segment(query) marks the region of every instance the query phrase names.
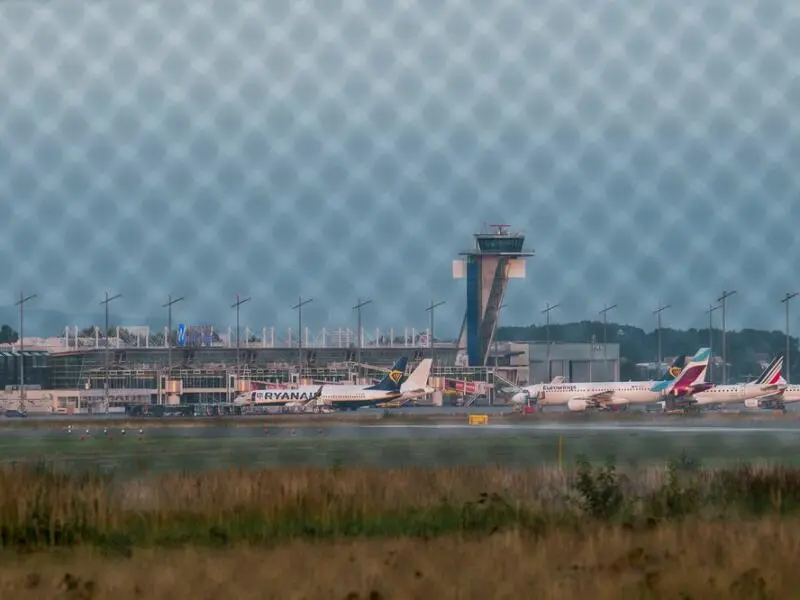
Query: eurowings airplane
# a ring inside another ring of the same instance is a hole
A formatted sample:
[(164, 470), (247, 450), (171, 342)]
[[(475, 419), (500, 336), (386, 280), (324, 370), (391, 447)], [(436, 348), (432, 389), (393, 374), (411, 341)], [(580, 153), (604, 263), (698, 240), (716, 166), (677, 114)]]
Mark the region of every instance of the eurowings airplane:
[(280, 406), (305, 404), (314, 400), (333, 408), (355, 410), (360, 407), (373, 406), (378, 403), (397, 398), (401, 395), (401, 383), (407, 364), (407, 357), (401, 357), (377, 384), (365, 386), (346, 384), (325, 384), (318, 386), (302, 386), (294, 389), (280, 390), (263, 390), (248, 392), (240, 395), (233, 401), (236, 406)]
[(746, 406), (752, 407), (753, 403), (747, 401), (756, 400), (755, 406), (758, 406), (757, 399), (769, 397), (787, 388), (781, 375), (784, 359), (782, 352), (775, 357), (757, 379), (751, 382), (729, 385), (716, 385), (705, 391), (688, 396), (682, 400), (681, 404), (692, 406), (699, 406), (715, 404), (727, 404), (744, 402)]
[(685, 366), (681, 367), (685, 359), (685, 355), (679, 356), (666, 371), (659, 381), (580, 383), (574, 384), (561, 382), (528, 386), (511, 399), (516, 403), (526, 403), (530, 398), (542, 406), (566, 405), (570, 411), (584, 411), (592, 408), (601, 409), (632, 404), (644, 404), (654, 402), (675, 390), (682, 390), (692, 385), (705, 372), (710, 352), (704, 353), (702, 348)]

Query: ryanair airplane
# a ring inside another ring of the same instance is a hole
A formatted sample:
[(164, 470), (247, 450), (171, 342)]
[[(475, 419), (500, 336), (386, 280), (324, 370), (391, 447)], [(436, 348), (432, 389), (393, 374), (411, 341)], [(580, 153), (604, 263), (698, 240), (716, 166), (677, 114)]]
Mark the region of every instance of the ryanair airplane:
[(272, 406), (303, 405), (314, 400), (336, 409), (345, 410), (355, 410), (361, 407), (373, 406), (400, 397), (402, 393), (401, 387), (407, 364), (407, 357), (401, 357), (377, 384), (365, 386), (332, 383), (316, 386), (303, 386), (292, 389), (279, 389), (252, 391), (237, 396), (234, 400), (234, 404), (239, 407), (250, 406), (268, 407)]

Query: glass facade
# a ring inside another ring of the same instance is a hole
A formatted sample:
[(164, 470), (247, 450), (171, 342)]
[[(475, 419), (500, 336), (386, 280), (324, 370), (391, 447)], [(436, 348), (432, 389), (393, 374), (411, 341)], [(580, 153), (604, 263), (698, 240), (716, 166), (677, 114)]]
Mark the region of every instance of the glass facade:
[(51, 387), (51, 368), (48, 353), (39, 351), (25, 351), (22, 355), (17, 351), (1, 351), (0, 356), (0, 387), (4, 388), (7, 386), (20, 384), (20, 361), (24, 359), (24, 377), (26, 385), (36, 385), (46, 388)]
[(495, 235), (478, 235), (476, 238), (479, 251), (485, 253), (522, 253), (525, 239), (525, 236)]

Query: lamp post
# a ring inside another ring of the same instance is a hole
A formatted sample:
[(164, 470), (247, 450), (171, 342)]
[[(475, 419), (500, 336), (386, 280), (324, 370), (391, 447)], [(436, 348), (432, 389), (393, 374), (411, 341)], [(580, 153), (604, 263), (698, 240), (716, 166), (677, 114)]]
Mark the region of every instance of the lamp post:
[(242, 299), (238, 293), (236, 295), (236, 301), (230, 307), (236, 309), (236, 376), (238, 381), (238, 379), (240, 368), (240, 306), (251, 300), (251, 297), (249, 297)]
[(434, 334), (434, 313), (436, 308), (440, 306), (445, 304), (445, 301), (436, 302), (432, 300), (430, 305), (425, 309), (429, 314), (429, 344), (431, 352), (432, 365), (435, 365), (435, 357)]
[(356, 305), (351, 308), (357, 312), (357, 330), (356, 334), (357, 338), (357, 361), (360, 370), (361, 366), (362, 327), (361, 310), (363, 307), (374, 302), (371, 300), (367, 300), (363, 301), (359, 298)]
[(729, 291), (723, 290), (722, 295), (716, 300), (721, 303), (722, 317), (722, 340), (723, 374), (722, 383), (727, 384), (728, 377), (727, 360), (726, 326), (726, 299), (738, 292), (735, 290)]
[(172, 337), (172, 306), (177, 303), (182, 301), (186, 298), (182, 297), (174, 299), (169, 294), (167, 303), (163, 304), (162, 307), (168, 308), (168, 328), (167, 335), (168, 357), (168, 379), (171, 379), (172, 360), (171, 353), (173, 344)]
[(712, 372), (713, 364), (713, 312), (721, 308), (721, 305), (717, 304), (718, 305), (709, 305), (708, 311), (706, 311), (709, 316), (709, 344), (710, 356), (708, 366), (708, 378), (709, 382), (713, 382)]
[(291, 308), (298, 311), (298, 369), (302, 370), (302, 340), (303, 336), (302, 329), (302, 308), (309, 303), (313, 302), (313, 298), (303, 300), (301, 296), (298, 299), (298, 303)]
[(20, 363), (19, 368), (20, 390), (20, 404), (19, 408), (20, 412), (24, 412), (25, 408), (25, 400), (24, 363), (24, 309), (25, 303), (37, 297), (37, 293), (26, 296), (20, 291), (19, 300), (14, 304), (20, 308), (19, 320)]
[(551, 353), (550, 330), (550, 311), (560, 306), (560, 302), (550, 306), (548, 302), (545, 308), (541, 312), (546, 315), (546, 322), (545, 326), (546, 332), (546, 340), (547, 382), (552, 381), (551, 362)]
[(109, 402), (109, 319), (109, 303), (121, 297), (121, 293), (110, 297), (108, 291), (106, 291), (104, 300), (99, 303), (104, 306), (105, 312), (105, 329), (104, 336), (105, 340), (104, 365), (105, 376), (104, 374), (104, 401), (106, 410), (108, 410)]
[[(602, 310), (599, 311), (603, 318), (603, 325), (604, 339), (603, 343), (604, 347), (604, 369), (607, 375), (608, 362), (607, 355), (607, 313), (617, 307), (616, 303), (610, 306), (606, 305)], [(616, 380), (616, 376), (612, 379)]]
[(798, 295), (798, 293), (789, 293), (787, 292), (781, 301), (785, 306), (786, 349), (785, 353), (786, 379), (787, 383), (791, 383), (790, 374), (791, 376), (790, 338), (790, 316), (789, 312), (790, 308), (790, 301)]
[(662, 312), (671, 307), (670, 303), (666, 305), (662, 305), (652, 313), (657, 316), (657, 344), (658, 348), (657, 353), (658, 370), (660, 372), (663, 359), (662, 356)]

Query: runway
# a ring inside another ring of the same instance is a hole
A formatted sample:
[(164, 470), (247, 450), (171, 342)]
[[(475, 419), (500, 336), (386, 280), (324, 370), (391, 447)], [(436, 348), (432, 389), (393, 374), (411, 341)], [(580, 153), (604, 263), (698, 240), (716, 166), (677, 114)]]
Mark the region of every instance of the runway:
[(476, 426), (463, 423), (407, 423), (329, 424), (301, 427), (268, 423), (195, 427), (168, 426), (158, 420), (127, 430), (99, 423), (89, 427), (76, 427), (20, 428), (0, 430), (0, 462), (45, 462), (68, 469), (94, 469), (126, 475), (142, 472), (239, 467), (422, 467), (500, 465), (514, 468), (556, 465), (560, 453), (565, 467), (581, 455), (599, 463), (611, 458), (620, 466), (663, 464), (670, 460), (689, 458), (710, 467), (738, 462), (800, 464), (800, 421), (786, 420), (759, 421), (751, 419), (717, 422), (704, 417), (676, 419), (663, 417), (657, 420), (585, 422), (545, 421), (530, 420)]

